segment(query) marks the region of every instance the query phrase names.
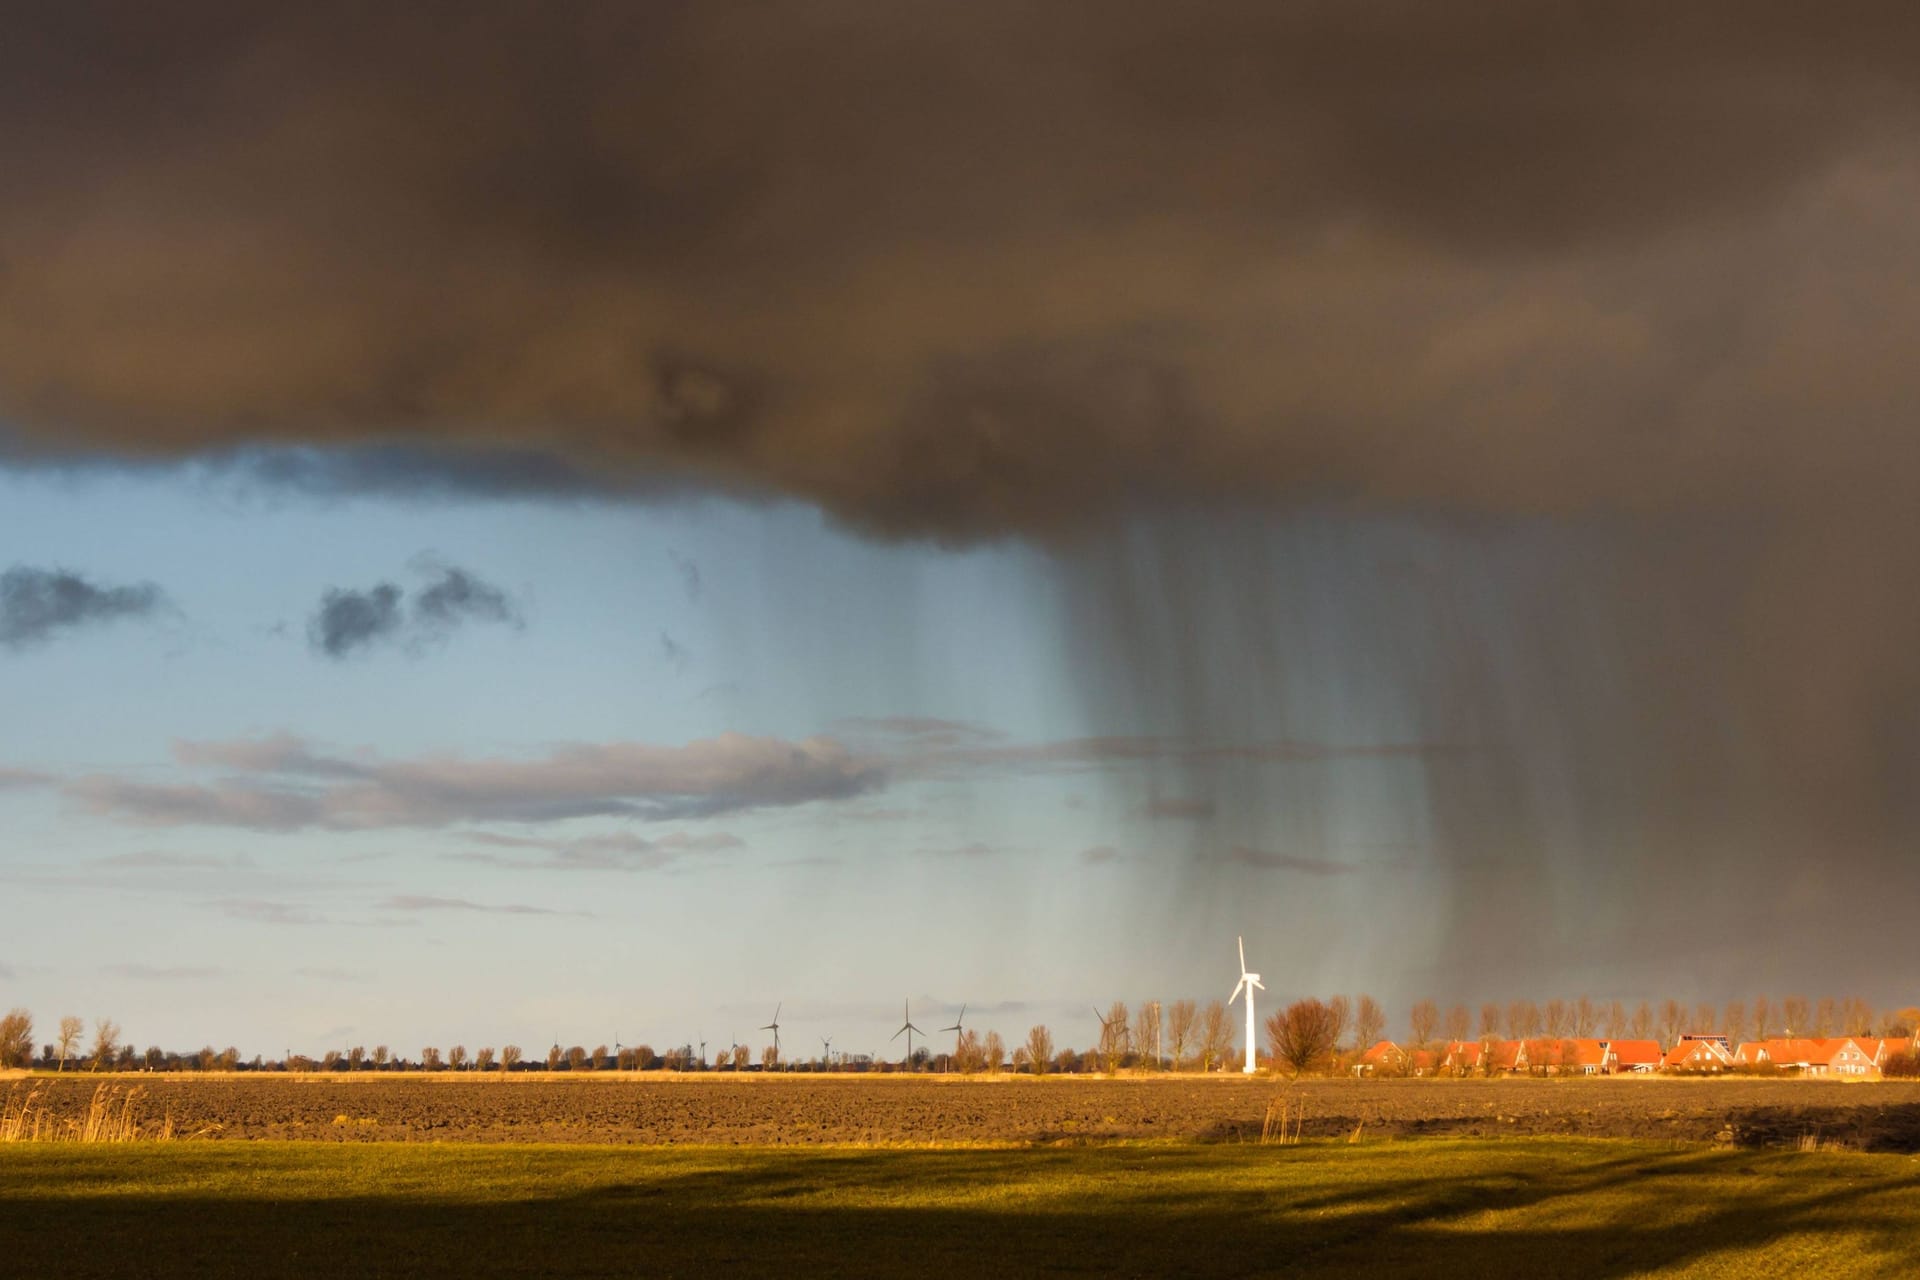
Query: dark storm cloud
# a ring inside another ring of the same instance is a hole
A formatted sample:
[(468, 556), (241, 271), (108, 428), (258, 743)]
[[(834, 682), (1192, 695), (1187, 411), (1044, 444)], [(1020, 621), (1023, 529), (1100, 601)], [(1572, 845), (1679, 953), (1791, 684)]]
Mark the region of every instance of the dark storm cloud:
[(117, 586), (100, 585), (72, 571), (17, 565), (0, 574), (0, 648), (19, 650), (42, 644), (63, 633), (122, 619), (149, 618), (168, 609), (165, 593), (151, 583)]
[(1855, 486), (1885, 494), (1920, 461), (1903, 417), (1920, 377), (1887, 336), (1915, 323), (1917, 19), (1891, 0), (1809, 9), (1785, 3), (1197, 5), (826, 3), (743, 14), (708, 6), (172, 6), (84, 2), (12, 14), (0, 60), (0, 147), (9, 157), (9, 198), (0, 212), (0, 410), (26, 434), (15, 453), (137, 461), (200, 454), (318, 491), (600, 494), (711, 488), (802, 496), (869, 530), (942, 536), (1061, 535), (1156, 502), (1362, 500), (1496, 512), (1824, 501)]
[(336, 660), (386, 641), (406, 640), (416, 646), (425, 641), (440, 639), (467, 623), (489, 623), (519, 626), (522, 621), (518, 607), (507, 593), (464, 569), (427, 560), (421, 565), (432, 574), (427, 584), (413, 593), (410, 600), (401, 586), (384, 582), (365, 590), (332, 588), (327, 590), (307, 629), (314, 649)]

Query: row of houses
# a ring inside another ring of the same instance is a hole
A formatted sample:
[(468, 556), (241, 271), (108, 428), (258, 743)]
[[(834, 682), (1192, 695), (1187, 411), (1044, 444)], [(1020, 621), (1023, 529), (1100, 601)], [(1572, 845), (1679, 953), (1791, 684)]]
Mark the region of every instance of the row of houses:
[(1743, 1042), (1734, 1048), (1725, 1036), (1688, 1034), (1664, 1051), (1658, 1041), (1581, 1038), (1452, 1041), (1437, 1049), (1407, 1048), (1383, 1039), (1365, 1051), (1353, 1068), (1360, 1075), (1642, 1074), (1660, 1071), (1698, 1073), (1770, 1067), (1810, 1076), (1876, 1078), (1891, 1056), (1916, 1053), (1920, 1039), (1867, 1037), (1782, 1038)]

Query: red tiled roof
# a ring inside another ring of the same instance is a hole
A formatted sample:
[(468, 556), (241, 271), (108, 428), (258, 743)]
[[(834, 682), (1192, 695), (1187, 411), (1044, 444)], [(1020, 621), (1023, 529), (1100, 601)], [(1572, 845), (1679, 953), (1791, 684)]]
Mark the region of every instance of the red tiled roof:
[(1658, 1042), (1651, 1040), (1613, 1040), (1607, 1042), (1615, 1055), (1620, 1066), (1625, 1067), (1656, 1064), (1662, 1061), (1662, 1055)]
[(1382, 1039), (1370, 1047), (1362, 1054), (1361, 1061), (1369, 1065), (1398, 1064), (1406, 1059), (1406, 1053), (1396, 1043)]

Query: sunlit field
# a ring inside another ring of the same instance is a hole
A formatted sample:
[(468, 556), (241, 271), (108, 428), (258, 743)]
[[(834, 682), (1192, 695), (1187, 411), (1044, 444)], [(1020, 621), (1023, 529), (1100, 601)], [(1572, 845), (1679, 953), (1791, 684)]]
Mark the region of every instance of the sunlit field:
[(1742, 1275), (1818, 1266), (1827, 1275), (1882, 1275), (1909, 1257), (1920, 1230), (1920, 1159), (1831, 1152), (1717, 1150), (1644, 1143), (1527, 1139), (1271, 1145), (1123, 1144), (1038, 1150), (765, 1149), (179, 1143), (122, 1147), (22, 1146), (0, 1149), (0, 1252), (9, 1274), (78, 1276), (449, 1275), (969, 1274), (1539, 1276)]

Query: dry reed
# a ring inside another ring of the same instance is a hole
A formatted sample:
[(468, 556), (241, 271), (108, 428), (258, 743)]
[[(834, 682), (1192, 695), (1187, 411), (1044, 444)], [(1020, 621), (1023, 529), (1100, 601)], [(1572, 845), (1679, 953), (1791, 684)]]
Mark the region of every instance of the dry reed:
[(146, 1092), (145, 1087), (102, 1084), (96, 1088), (83, 1114), (71, 1116), (56, 1114), (47, 1096), (50, 1090), (43, 1084), (15, 1085), (0, 1106), (0, 1143), (38, 1142), (115, 1143), (170, 1140), (175, 1136), (170, 1115), (155, 1126), (143, 1126), (136, 1115), (137, 1105)]

